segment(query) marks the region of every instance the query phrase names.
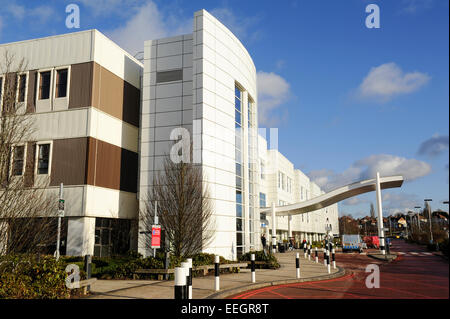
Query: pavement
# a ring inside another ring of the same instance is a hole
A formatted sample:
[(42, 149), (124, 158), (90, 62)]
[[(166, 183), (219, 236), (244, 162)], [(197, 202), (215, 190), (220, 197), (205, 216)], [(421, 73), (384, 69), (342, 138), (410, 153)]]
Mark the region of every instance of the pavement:
[[(345, 275), (344, 269), (340, 267), (335, 269), (331, 266), (331, 273), (328, 274), (326, 265), (324, 266), (323, 259), (319, 257), (319, 263), (315, 263), (313, 255), (310, 260), (304, 258), (303, 250), (297, 250), (284, 253), (277, 253), (276, 256), (281, 266), (280, 268), (275, 270), (269, 269), (256, 269), (256, 283), (251, 283), (251, 273), (250, 269), (241, 269), (241, 273), (225, 274), (220, 274), (220, 292), (214, 291), (214, 287), (215, 277), (210, 275), (202, 277), (193, 277), (193, 299), (199, 299), (209, 298), (212, 299), (225, 298), (231, 295), (252, 289), (273, 286), (275, 285), (327, 280)], [(174, 281), (142, 280), (97, 280), (95, 284), (91, 287), (91, 295), (86, 297), (92, 299), (174, 299)], [(295, 256), (296, 252), (300, 252), (300, 279), (296, 279)], [(318, 256), (322, 257), (323, 253)]]
[[(449, 268), (448, 261), (420, 246), (406, 243), (402, 240), (394, 240), (391, 249), (391, 254), (396, 254), (397, 258), (390, 262), (380, 259), (371, 258), (367, 255), (376, 254), (374, 250), (368, 250), (366, 255), (356, 253), (336, 254), (337, 265), (346, 269), (346, 274), (340, 277), (316, 282), (309, 282), (280, 285), (251, 290), (227, 297), (233, 299), (449, 299)], [(366, 282), (373, 283), (374, 265), (378, 266), (379, 272), (379, 286), (370, 288)]]

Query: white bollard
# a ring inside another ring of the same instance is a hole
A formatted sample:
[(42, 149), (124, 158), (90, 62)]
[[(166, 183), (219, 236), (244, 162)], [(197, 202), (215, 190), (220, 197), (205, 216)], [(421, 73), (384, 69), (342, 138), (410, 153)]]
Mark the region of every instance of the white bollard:
[(251, 279), (252, 283), (255, 283), (256, 282), (255, 273), (255, 254), (251, 254)]
[(185, 291), (185, 299), (189, 299), (189, 289), (188, 285), (189, 279), (189, 263), (187, 262), (182, 262), (181, 265), (182, 268), (184, 269), (186, 278)]
[(336, 269), (335, 254), (335, 249), (333, 246), (332, 251), (332, 257), (333, 269)]
[(324, 262), (325, 267), (326, 265), (326, 250), (327, 249), (323, 248)]
[(296, 278), (299, 279), (300, 277), (300, 257), (299, 259), (300, 254), (298, 253), (296, 253)]
[(188, 287), (188, 291), (189, 295), (188, 294), (188, 299), (192, 299), (193, 298), (192, 291), (192, 268), (193, 264), (192, 262), (192, 258), (188, 258), (187, 261), (189, 265), (189, 279), (187, 283)]
[(219, 270), (220, 258), (217, 254), (215, 257), (215, 291), (219, 291), (220, 289), (220, 282), (219, 275), (220, 271)]
[(315, 262), (318, 263), (318, 250), (316, 246), (315, 249)]
[(180, 267), (176, 267), (174, 271), (175, 278), (174, 283), (174, 298), (177, 299), (186, 299), (185, 293), (186, 291), (186, 279), (185, 272), (184, 268)]
[(311, 258), (311, 245), (308, 245), (308, 260), (312, 259)]
[(330, 259), (329, 250), (327, 250), (327, 259), (326, 257), (327, 261), (327, 269), (328, 273), (331, 273), (330, 266)]

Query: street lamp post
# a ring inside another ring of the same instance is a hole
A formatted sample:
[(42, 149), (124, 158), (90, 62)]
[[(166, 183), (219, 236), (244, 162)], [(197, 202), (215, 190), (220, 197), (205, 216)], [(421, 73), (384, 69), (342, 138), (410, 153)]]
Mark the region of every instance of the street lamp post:
[[(430, 243), (433, 244), (434, 240), (433, 241), (432, 224), (431, 207), (431, 206), (432, 205), (428, 204), (429, 221), (430, 235)], [(424, 199), (425, 202), (430, 202), (433, 200), (431, 199)], [(437, 250), (438, 248), (438, 243), (437, 245)]]
[(421, 231), (420, 224), (420, 210), (421, 206), (415, 206), (414, 208), (418, 209), (418, 212), (416, 216), (417, 218), (417, 222), (419, 233), (419, 235)]

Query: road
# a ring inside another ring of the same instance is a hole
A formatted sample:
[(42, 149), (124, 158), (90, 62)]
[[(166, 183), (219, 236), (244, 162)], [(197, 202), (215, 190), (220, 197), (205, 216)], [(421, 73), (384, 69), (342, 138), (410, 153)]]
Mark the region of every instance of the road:
[[(449, 299), (449, 266), (448, 261), (427, 251), (423, 247), (406, 243), (402, 240), (394, 240), (390, 252), (397, 252), (398, 256), (396, 260), (389, 263), (376, 260), (367, 256), (354, 253), (350, 254), (344, 254), (340, 253), (336, 255), (336, 261), (338, 265), (343, 267), (350, 272), (342, 277), (334, 279), (316, 282), (309, 282), (267, 287), (238, 294), (229, 298), (236, 299), (387, 299)], [(380, 272), (380, 288), (366, 288), (366, 279), (371, 273), (365, 271), (368, 264), (375, 264), (379, 266)]]

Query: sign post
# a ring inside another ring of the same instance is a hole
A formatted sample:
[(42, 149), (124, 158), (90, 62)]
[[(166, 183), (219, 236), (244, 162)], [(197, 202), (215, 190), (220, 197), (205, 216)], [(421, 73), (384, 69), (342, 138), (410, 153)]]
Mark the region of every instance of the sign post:
[(61, 218), (64, 217), (65, 209), (65, 202), (63, 198), (63, 183), (61, 183), (60, 186), (59, 196), (58, 207), (58, 219), (57, 238), (56, 249), (55, 254), (56, 260), (59, 260), (60, 254), (60, 242), (61, 222)]

